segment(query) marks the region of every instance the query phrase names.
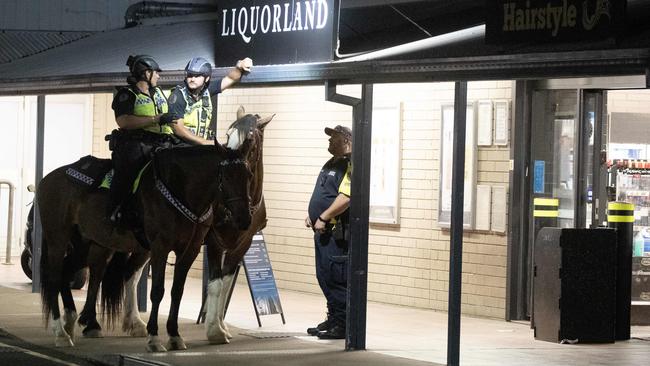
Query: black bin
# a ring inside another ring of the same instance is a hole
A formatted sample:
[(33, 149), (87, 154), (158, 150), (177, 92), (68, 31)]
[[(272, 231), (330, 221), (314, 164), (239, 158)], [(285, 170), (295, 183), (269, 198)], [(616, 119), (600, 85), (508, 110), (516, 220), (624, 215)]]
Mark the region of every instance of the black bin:
[(616, 234), (615, 229), (576, 229), (542, 228), (536, 239), (534, 251), (534, 282), (533, 307), (535, 323), (534, 328), (535, 339), (552, 342), (560, 342), (565, 341), (587, 343), (615, 342), (616, 304)]

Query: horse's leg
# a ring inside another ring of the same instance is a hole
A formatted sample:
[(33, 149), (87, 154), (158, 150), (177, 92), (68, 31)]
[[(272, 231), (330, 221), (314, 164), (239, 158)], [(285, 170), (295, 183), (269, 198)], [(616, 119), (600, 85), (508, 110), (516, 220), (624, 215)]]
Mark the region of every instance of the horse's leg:
[(78, 317), (76, 309), (70, 287), (70, 283), (67, 278), (64, 278), (61, 289), (61, 293), (62, 301), (64, 309), (63, 320), (63, 325), (64, 329), (68, 334), (74, 343), (74, 335), (76, 322)]
[(58, 296), (61, 291), (64, 277), (63, 274), (63, 265), (65, 253), (65, 246), (68, 240), (51, 241), (64, 244), (63, 248), (47, 248), (47, 275), (43, 272), (44, 292), (43, 296), (46, 297), (46, 305), (51, 313), (51, 327), (55, 337), (55, 347), (70, 347), (75, 345), (66, 330), (61, 316), (59, 307)]
[(87, 266), (87, 259), (89, 251), (90, 243), (81, 239), (77, 232), (71, 239), (73, 250), (71, 250), (64, 260), (64, 277), (61, 290), (61, 295), (64, 308), (64, 328), (74, 342), (75, 336), (75, 327), (78, 316), (71, 291), (70, 284), (73, 280), (77, 272)]
[(233, 337), (229, 330), (227, 325), (225, 322), (225, 312), (228, 300), (228, 296), (233, 285), (236, 270), (240, 260), (229, 253), (225, 253), (224, 264), (222, 269), (223, 277), (223, 291), (219, 297), (217, 310), (218, 318), (221, 326), (229, 340), (233, 338)]
[(158, 336), (158, 319), (159, 306), (164, 294), (164, 282), (166, 261), (168, 252), (160, 249), (156, 250), (159, 246), (152, 242), (151, 262), (152, 284), (150, 294), (150, 299), (152, 307), (147, 325), (148, 338), (146, 348), (148, 352), (165, 352), (166, 350), (162, 344)]
[(84, 337), (93, 338), (98, 338), (103, 337), (101, 326), (97, 320), (96, 305), (100, 284), (104, 276), (107, 265), (115, 252), (112, 250), (95, 244), (91, 244), (88, 255), (89, 273), (88, 290), (86, 300), (78, 321), (80, 325), (85, 328), (82, 333)]
[(195, 243), (189, 242), (189, 248), (176, 252), (178, 260), (175, 266), (173, 283), (171, 293), (171, 304), (170, 311), (167, 323), (167, 330), (169, 337), (168, 348), (172, 350), (185, 350), (187, 347), (184, 342), (178, 331), (178, 316), (180, 305), (187, 276), (189, 270), (200, 250), (200, 243)]
[(145, 337), (147, 334), (146, 323), (141, 319), (137, 303), (137, 285), (141, 277), (142, 272), (149, 259), (149, 252), (133, 253), (129, 259), (126, 277), (124, 304), (124, 310), (122, 326), (123, 331), (134, 337)]
[(217, 246), (210, 238), (210, 234), (206, 238), (206, 249), (208, 252), (209, 272), (209, 281), (207, 290), (205, 327), (206, 325), (206, 336), (209, 342), (213, 344), (224, 344), (230, 342), (222, 325), (222, 321), (219, 315), (219, 300), (223, 292), (223, 287), (222, 262), (225, 255), (224, 251)]

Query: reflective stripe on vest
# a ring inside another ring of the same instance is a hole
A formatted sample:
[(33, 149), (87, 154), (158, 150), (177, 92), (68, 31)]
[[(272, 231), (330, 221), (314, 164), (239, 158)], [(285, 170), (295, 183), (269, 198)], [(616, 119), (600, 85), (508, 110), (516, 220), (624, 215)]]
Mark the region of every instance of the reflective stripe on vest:
[[(129, 91), (134, 94), (136, 98), (134, 106), (133, 115), (138, 116), (142, 116), (153, 117), (159, 114), (168, 112), (168, 107), (167, 100), (162, 90), (158, 87), (156, 87), (153, 99), (147, 95), (138, 91), (137, 93), (133, 88), (128, 88)], [(149, 125), (143, 128), (144, 130), (156, 133), (165, 134), (173, 134), (173, 131), (171, 127), (167, 125), (163, 126), (159, 126), (155, 121)]]
[(186, 106), (183, 119), (185, 127), (189, 129), (194, 134), (206, 139), (210, 138), (208, 129), (210, 125), (212, 113), (212, 105), (210, 95), (207, 89), (203, 92), (202, 96), (198, 101), (193, 98), (185, 85), (180, 88), (186, 102)]

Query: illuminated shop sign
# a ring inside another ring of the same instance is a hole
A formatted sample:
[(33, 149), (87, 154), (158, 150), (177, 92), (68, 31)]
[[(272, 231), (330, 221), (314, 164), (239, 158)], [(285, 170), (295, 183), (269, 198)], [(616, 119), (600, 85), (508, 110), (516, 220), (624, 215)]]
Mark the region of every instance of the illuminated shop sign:
[(593, 39), (599, 39), (616, 35), (623, 24), (625, 13), (626, 1), (612, 0), (487, 0), (486, 43), (497, 43), (518, 42), (527, 43), (531, 41), (571, 41)]
[(219, 17), (217, 30), (216, 59), (217, 66), (231, 66), (236, 60), (246, 57), (251, 57), (257, 65), (287, 64), (329, 61), (333, 59), (338, 23), (339, 0), (220, 0), (218, 4), (219, 8)]

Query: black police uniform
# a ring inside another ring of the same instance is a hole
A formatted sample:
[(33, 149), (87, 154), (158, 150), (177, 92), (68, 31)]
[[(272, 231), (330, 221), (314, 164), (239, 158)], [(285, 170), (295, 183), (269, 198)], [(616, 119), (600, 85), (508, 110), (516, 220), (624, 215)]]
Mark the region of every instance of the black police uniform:
[[(114, 171), (110, 192), (111, 205), (108, 214), (112, 214), (114, 209), (123, 205), (129, 201), (131, 187), (138, 173), (151, 158), (152, 152), (157, 148), (168, 148), (179, 144), (180, 140), (172, 134), (155, 133), (141, 129), (128, 130), (118, 129), (111, 134), (109, 147), (112, 152), (112, 160)], [(116, 119), (123, 115), (133, 115), (137, 98), (136, 94), (140, 96), (145, 95), (135, 86), (129, 86), (120, 89), (113, 99), (112, 106)], [(150, 98), (155, 106), (156, 114), (163, 112), (161, 104), (166, 104), (166, 100), (158, 100), (158, 97)], [(122, 219), (117, 220), (122, 224), (128, 224), (125, 220), (130, 221), (134, 218)], [(152, 88), (151, 96), (155, 94)], [(158, 96), (163, 94), (159, 91)]]
[[(345, 327), (346, 315), (347, 269), (347, 252), (349, 239), (345, 233), (349, 219), (349, 210), (336, 217), (336, 230), (332, 222), (327, 223), (325, 233), (314, 232), (316, 268), (316, 274), (320, 288), (327, 300), (329, 319), (334, 321), (334, 325)], [(350, 176), (350, 161), (349, 156), (331, 158), (322, 168), (314, 188), (309, 204), (308, 211), (311, 222), (315, 223), (320, 215), (330, 207), (340, 192), (349, 196)]]

